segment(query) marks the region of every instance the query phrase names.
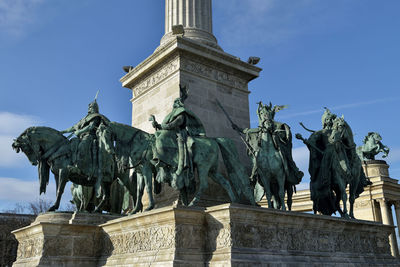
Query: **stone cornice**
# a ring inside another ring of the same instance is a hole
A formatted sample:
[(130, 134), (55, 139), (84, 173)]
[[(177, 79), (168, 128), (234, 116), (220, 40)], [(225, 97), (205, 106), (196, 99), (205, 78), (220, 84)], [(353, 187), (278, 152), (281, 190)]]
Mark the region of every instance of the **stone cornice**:
[(175, 39), (163, 46), (158, 47), (151, 56), (147, 58), (136, 67), (120, 79), (123, 87), (131, 88), (136, 81), (141, 78), (158, 65), (162, 63), (169, 58), (176, 52), (188, 52), (198, 56), (203, 57), (223, 65), (227, 65), (233, 68), (237, 71), (242, 72), (244, 76), (247, 76), (247, 80), (249, 81), (257, 77), (261, 69), (242, 61), (238, 58), (226, 53), (208, 46), (200, 44), (183, 37), (176, 37)]

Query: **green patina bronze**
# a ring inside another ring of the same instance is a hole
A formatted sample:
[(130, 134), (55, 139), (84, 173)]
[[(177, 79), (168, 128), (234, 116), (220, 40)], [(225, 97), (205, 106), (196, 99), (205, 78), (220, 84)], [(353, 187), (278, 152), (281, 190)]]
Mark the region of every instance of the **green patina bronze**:
[[(195, 205), (200, 199), (203, 192), (208, 186), (208, 177), (210, 177), (224, 188), (228, 194), (232, 202), (255, 205), (254, 197), (251, 192), (250, 185), (246, 176), (244, 167), (239, 161), (237, 151), (233, 141), (227, 138), (212, 138), (206, 137), (204, 128), (199, 118), (190, 111), (185, 108), (184, 103), (187, 97), (187, 90), (185, 86), (180, 86), (180, 96), (174, 102), (172, 111), (167, 115), (162, 124), (157, 123), (153, 115), (149, 119), (156, 130), (155, 137), (155, 144), (153, 147), (153, 157), (152, 161), (157, 171), (157, 181), (169, 183), (174, 188), (181, 191), (181, 199), (184, 204)], [(217, 171), (218, 167), (218, 156), (220, 150), (225, 164), (228, 170), (229, 181)], [(189, 203), (187, 196), (195, 192), (196, 186), (194, 175), (196, 170), (199, 180), (199, 184), (193, 200)]]
[[(96, 207), (97, 212), (103, 210), (103, 207), (109, 203), (111, 186), (112, 182), (118, 178), (131, 193), (133, 195), (137, 194), (131, 187), (132, 179), (129, 179), (129, 171), (125, 169), (117, 168), (118, 164), (115, 154), (112, 133), (110, 125), (111, 123), (104, 115), (100, 114), (96, 100), (89, 104), (88, 114), (76, 124), (68, 129), (60, 132), (48, 127), (31, 127), (24, 131), (14, 142), (12, 146), (18, 152), (22, 150), (33, 165), (38, 165), (40, 186), (40, 193), (45, 193), (49, 178), (50, 170), (54, 175), (57, 187), (57, 198), (55, 204), (49, 209), (52, 211), (58, 209), (63, 192), (67, 181), (71, 181), (76, 184), (85, 186), (94, 187), (95, 193), (98, 198), (102, 196), (100, 203)], [(77, 136), (70, 139), (63, 136), (63, 133), (72, 133)], [(89, 197), (87, 192), (83, 207), (87, 205)], [(109, 206), (115, 206), (117, 203), (110, 203)], [(82, 190), (83, 194), (87, 191)]]
[[(320, 212), (326, 215), (331, 215), (337, 211), (345, 218), (354, 218), (353, 209), (355, 200), (364, 190), (364, 186), (369, 185), (370, 181), (366, 177), (363, 171), (359, 157), (357, 155), (352, 130), (345, 120), (330, 112), (327, 108), (322, 117), (322, 130), (316, 131), (309, 130), (302, 125), (305, 129), (312, 132), (311, 136), (305, 140), (300, 134), (296, 134), (296, 138), (302, 140), (307, 146), (310, 151), (310, 161), (309, 165), (311, 198), (313, 205), (314, 212)], [(346, 188), (349, 184), (349, 191), (350, 213), (347, 212), (347, 197)], [(340, 207), (340, 200), (344, 206), (342, 211)]]
[(297, 167), (292, 157), (292, 134), (288, 125), (274, 120), (276, 112), (287, 107), (281, 106), (263, 105), (260, 101), (257, 111), (259, 122), (259, 127), (250, 129), (241, 129), (233, 122), (232, 127), (241, 134), (245, 134), (245, 140), (243, 140), (247, 147), (248, 153), (252, 160), (252, 170), (250, 178), (255, 187), (254, 192), (256, 201), (260, 201), (265, 193), (268, 203), (268, 207), (274, 207), (279, 209), (286, 210), (284, 199), (286, 190), (288, 196), (287, 203), (289, 211), (291, 209), (292, 197), (296, 185), (300, 183), (303, 176), (303, 174)]
[[(73, 183), (71, 186), (71, 191), (72, 199), (70, 202), (75, 205), (76, 211), (83, 212), (93, 212), (98, 205), (101, 201), (103, 197), (103, 193), (101, 193), (100, 197), (96, 197), (94, 187), (78, 185)], [(104, 205), (101, 211), (105, 211), (114, 214), (129, 213), (129, 199), (127, 199), (127, 195), (130, 196), (129, 192), (124, 185), (119, 182), (119, 180), (114, 180), (112, 184), (111, 184), (109, 201)]]
[[(130, 126), (110, 121), (100, 113), (96, 100), (89, 104), (88, 114), (76, 124), (61, 132), (48, 127), (31, 127), (24, 131), (14, 142), (12, 146), (17, 152), (23, 151), (33, 165), (38, 165), (40, 186), (40, 193), (45, 193), (50, 171), (54, 174), (57, 187), (57, 198), (50, 211), (57, 210), (67, 181), (72, 181), (73, 202), (80, 211), (101, 211), (105, 210), (114, 213), (120, 213), (121, 209), (127, 209), (129, 199), (126, 193), (128, 191), (133, 200), (133, 214), (143, 209), (141, 199), (145, 188), (149, 197), (149, 205), (145, 210), (151, 210), (155, 206), (153, 193), (160, 193), (162, 183), (167, 183), (180, 192), (180, 198), (184, 205), (196, 205), (208, 185), (209, 176), (226, 190), (232, 202), (255, 205), (254, 197), (244, 167), (240, 162), (236, 148), (232, 140), (225, 138), (206, 138), (204, 128), (197, 116), (185, 108), (184, 101), (187, 97), (187, 89), (181, 86), (181, 96), (175, 100), (172, 110), (160, 126), (152, 115), (153, 126), (158, 130), (153, 135)], [(229, 180), (218, 172), (219, 153), (220, 151), (228, 171)], [(194, 177), (196, 172), (200, 183), (196, 184)], [(67, 139), (63, 133), (72, 133)], [(191, 201), (187, 198), (192, 194), (195, 194)], [(73, 135), (77, 136), (69, 139)]]
[(361, 160), (366, 161), (371, 160), (375, 160), (375, 156), (382, 152), (385, 154), (381, 157), (385, 158), (388, 156), (390, 149), (386, 146), (381, 143), (382, 138), (379, 133), (375, 132), (369, 132), (367, 136), (364, 138), (362, 146), (357, 147), (357, 153)]

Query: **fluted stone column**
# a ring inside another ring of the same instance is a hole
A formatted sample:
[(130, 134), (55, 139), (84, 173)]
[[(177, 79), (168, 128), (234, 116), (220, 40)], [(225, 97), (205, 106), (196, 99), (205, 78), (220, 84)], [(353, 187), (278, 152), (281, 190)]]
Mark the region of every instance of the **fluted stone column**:
[[(385, 200), (384, 199), (380, 199), (379, 201), (381, 210), (382, 218), (382, 223), (384, 224), (393, 226), (393, 220), (391, 215), (391, 211), (389, 203)], [(394, 229), (392, 233), (389, 237), (389, 240), (391, 248), (392, 255), (395, 257), (399, 257), (396, 235)]]
[(197, 41), (215, 48), (219, 48), (217, 41), (212, 32), (212, 0), (165, 0), (165, 34), (161, 40), (161, 46), (171, 41), (174, 37), (172, 30), (172, 26), (177, 25), (182, 25), (184, 28), (184, 37)]

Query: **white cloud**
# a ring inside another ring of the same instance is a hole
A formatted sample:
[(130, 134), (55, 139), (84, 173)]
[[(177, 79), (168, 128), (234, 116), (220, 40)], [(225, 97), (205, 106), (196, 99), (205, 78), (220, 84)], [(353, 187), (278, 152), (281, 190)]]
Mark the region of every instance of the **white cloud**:
[[(56, 199), (56, 185), (53, 177), (51, 173), (50, 180), (45, 194), (39, 195), (39, 180), (27, 181), (16, 178), (10, 178), (0, 177), (0, 210), (12, 210), (15, 206), (20, 204), (24, 205), (30, 203), (34, 203), (41, 199), (51, 201), (49, 202), (54, 203)], [(60, 209), (62, 209), (69, 206), (72, 198), (70, 188), (70, 183), (67, 183), (61, 201), (60, 205)]]
[[(381, 103), (386, 103), (396, 101), (400, 100), (399, 99), (398, 97), (391, 97), (393, 98), (389, 98), (377, 99), (368, 101), (345, 104), (332, 107), (327, 107), (332, 111), (337, 111), (345, 109), (358, 108), (358, 107), (367, 106), (374, 104)], [(324, 111), (323, 107), (319, 108), (321, 109), (317, 109), (300, 112), (284, 115), (279, 115), (279, 118), (290, 118), (294, 117), (303, 116), (319, 113), (322, 115)]]
[(22, 133), (25, 129), (31, 126), (36, 125), (39, 123), (39, 119), (36, 117), (28, 115), (23, 115), (7, 112), (0, 112), (0, 135), (13, 135)]
[(0, 0), (0, 32), (2, 31), (15, 36), (19, 36), (24, 33), (26, 27), (33, 23), (35, 19), (34, 12), (33, 12), (36, 7), (44, 2), (43, 0)]
[(39, 123), (39, 119), (33, 116), (27, 115), (22, 115), (6, 112), (0, 112), (0, 167), (13, 167), (20, 166), (21, 163), (25, 164), (28, 163), (25, 156), (21, 153), (17, 153), (13, 150), (11, 146), (14, 139), (18, 137), (25, 129), (31, 126), (37, 125)]
[(23, 153), (16, 153), (11, 147), (13, 140), (16, 137), (10, 136), (4, 136), (0, 135), (0, 167), (14, 167), (21, 166), (21, 164), (30, 164), (27, 159)]
[[(38, 198), (39, 194), (39, 181), (25, 181), (20, 179), (14, 178), (10, 178), (0, 177), (0, 200), (26, 202), (33, 201)], [(55, 189), (55, 183), (53, 178), (53, 181), (50, 181), (46, 192), (46, 197), (54, 199), (56, 190)]]

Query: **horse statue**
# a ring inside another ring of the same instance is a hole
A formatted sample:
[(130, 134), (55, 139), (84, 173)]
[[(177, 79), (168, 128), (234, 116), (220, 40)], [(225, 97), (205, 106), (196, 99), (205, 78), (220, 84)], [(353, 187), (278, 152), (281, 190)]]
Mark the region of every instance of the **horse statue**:
[[(255, 205), (254, 197), (251, 193), (250, 187), (248, 179), (244, 179), (244, 168), (238, 160), (238, 155), (235, 146), (231, 140), (227, 138), (194, 137), (194, 144), (192, 148), (194, 170), (196, 170), (199, 182), (197, 191), (191, 201), (187, 198), (191, 185), (185, 182), (183, 187), (179, 189), (181, 202), (185, 205), (193, 206), (197, 204), (203, 193), (208, 188), (208, 177), (212, 178), (215, 182), (221, 185), (227, 192), (232, 202)], [(145, 187), (149, 196), (149, 206), (146, 210), (154, 209), (154, 199), (151, 191), (160, 192), (160, 186), (155, 178), (154, 183), (157, 188), (152, 191), (152, 180), (157, 172), (157, 167), (153, 160), (153, 153), (156, 139), (154, 134), (150, 134), (134, 127), (117, 123), (111, 123), (110, 125), (116, 141), (116, 145), (115, 149), (118, 161), (122, 168), (133, 168), (137, 174), (137, 190), (134, 213), (142, 210), (142, 198)], [(220, 173), (218, 172), (219, 152), (221, 152), (224, 162), (228, 170), (231, 183)], [(171, 153), (177, 156), (178, 153)], [(171, 181), (168, 183), (172, 186)]]
[(54, 211), (58, 209), (60, 204), (61, 198), (65, 188), (66, 183), (70, 181), (76, 184), (86, 186), (93, 187), (98, 180), (98, 175), (103, 176), (101, 189), (104, 191), (104, 196), (101, 202), (96, 208), (96, 210), (101, 210), (103, 205), (108, 201), (110, 194), (110, 183), (118, 177), (124, 186), (129, 189), (132, 196), (135, 196), (136, 192), (132, 190), (131, 181), (129, 178), (129, 171), (118, 168), (113, 168), (109, 166), (99, 169), (100, 171), (88, 174), (75, 166), (74, 157), (78, 141), (77, 138), (68, 139), (60, 132), (54, 129), (47, 127), (29, 127), (13, 142), (12, 146), (17, 153), (21, 151), (25, 153), (32, 165), (37, 166), (39, 171), (40, 193), (45, 193), (49, 178), (50, 171), (54, 174), (57, 190), (57, 197), (54, 205), (50, 207), (49, 211)]
[[(100, 203), (103, 198), (103, 189), (100, 196), (101, 197), (97, 197), (94, 187), (80, 185), (72, 183), (71, 187), (71, 191), (72, 199), (70, 202), (75, 205), (76, 211), (83, 212), (93, 212)], [(120, 183), (119, 179), (115, 179), (111, 184), (109, 201), (103, 206), (102, 210), (108, 212), (112, 214), (121, 214), (121, 210), (125, 214), (129, 209), (129, 202), (125, 201), (125, 196), (126, 192), (130, 192)]]
[[(355, 200), (364, 190), (364, 186), (371, 184), (364, 174), (360, 160), (356, 154), (353, 134), (350, 127), (343, 117), (331, 116), (324, 114), (325, 118), (329, 116), (329, 122), (323, 121), (323, 129), (319, 131), (314, 131), (308, 139), (304, 139), (300, 134), (296, 134), (296, 138), (302, 140), (308, 147), (310, 151), (310, 167), (309, 165), (311, 199), (313, 202), (313, 207), (314, 213), (319, 212), (325, 215), (331, 215), (338, 211), (343, 218), (354, 218), (354, 214), (353, 209)], [(348, 213), (347, 204), (347, 199), (349, 199), (350, 206), (350, 210)], [(347, 197), (346, 189), (349, 184), (349, 197)], [(340, 206), (340, 200), (343, 205), (343, 211)], [(325, 113), (330, 112), (328, 109)]]
[(381, 143), (382, 138), (380, 134), (376, 132), (369, 132), (367, 136), (364, 138), (362, 146), (357, 147), (357, 153), (361, 160), (365, 161), (368, 160), (375, 160), (375, 156), (381, 152), (385, 154), (381, 157), (385, 158), (388, 156), (390, 149), (386, 146)]
[(286, 192), (288, 197), (287, 202), (288, 209), (291, 210), (292, 196), (295, 189), (295, 185), (301, 182), (303, 174), (297, 167), (292, 157), (292, 136), (289, 125), (274, 121), (275, 113), (287, 107), (281, 106), (263, 105), (260, 101), (257, 113), (259, 120), (259, 127), (254, 129), (240, 129), (237, 125), (233, 124), (233, 128), (240, 133), (246, 134), (246, 138), (245, 143), (248, 149), (248, 155), (252, 158), (253, 166), (252, 173), (249, 179), (255, 183), (254, 193), (256, 201), (260, 201), (265, 193), (268, 203), (268, 207), (286, 210), (284, 198)]

